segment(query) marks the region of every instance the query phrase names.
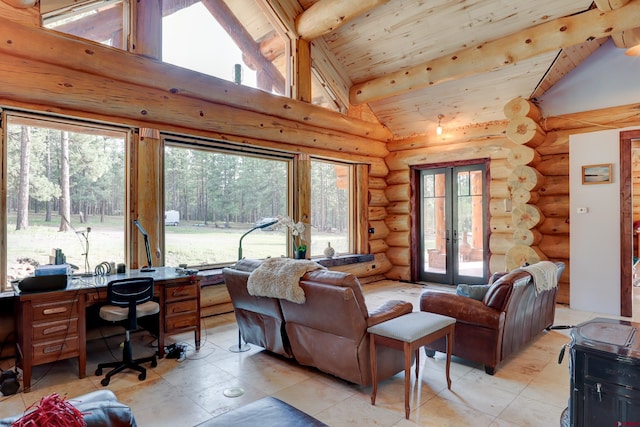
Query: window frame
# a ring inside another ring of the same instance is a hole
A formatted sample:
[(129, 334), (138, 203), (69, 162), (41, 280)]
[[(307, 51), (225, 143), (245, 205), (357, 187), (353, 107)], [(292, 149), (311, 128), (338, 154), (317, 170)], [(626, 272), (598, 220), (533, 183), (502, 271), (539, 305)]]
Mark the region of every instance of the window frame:
[(113, 135), (119, 138), (124, 136), (124, 168), (123, 173), (126, 187), (123, 212), (124, 225), (123, 248), (124, 260), (130, 266), (132, 259), (131, 244), (131, 231), (129, 225), (132, 200), (131, 187), (131, 164), (134, 134), (133, 129), (123, 125), (70, 118), (44, 113), (10, 109), (2, 109), (0, 116), (0, 128), (2, 135), (2, 151), (0, 157), (0, 171), (3, 178), (1, 185), (0, 210), (0, 253), (4, 254), (0, 258), (0, 292), (12, 292), (7, 283), (8, 268), (7, 255), (7, 239), (8, 225), (7, 200), (8, 134), (7, 129), (10, 120), (16, 120), (36, 126), (59, 130), (67, 130), (79, 133), (88, 134)]
[[(161, 137), (162, 154), (161, 175), (161, 204), (160, 208), (164, 212), (166, 208), (165, 193), (165, 150), (167, 146), (172, 147), (203, 150), (218, 153), (283, 161), (287, 162), (287, 214), (292, 219), (297, 206), (294, 190), (297, 184), (296, 176), (297, 160), (295, 154), (276, 149), (251, 146), (213, 139), (162, 132)], [(199, 270), (217, 269), (232, 265), (237, 261), (236, 260), (192, 266)], [(166, 238), (165, 227), (163, 224), (160, 239), (162, 250), (162, 259), (165, 260)], [(293, 256), (293, 250), (291, 238), (286, 238), (286, 252), (288, 256)]]
[[(40, 6), (41, 10), (41, 14), (40, 18), (42, 27), (50, 31), (56, 31), (61, 33), (93, 42), (103, 44), (101, 41), (74, 35), (73, 33), (68, 33), (61, 30), (56, 27), (47, 27), (52, 21), (68, 19), (72, 21), (75, 16), (94, 11), (111, 4), (121, 3), (122, 15), (122, 30), (121, 40), (115, 44), (104, 44), (114, 48), (129, 51), (132, 31), (133, 11), (132, 0), (86, 0), (76, 1), (70, 0), (65, 4), (59, 5), (56, 9), (44, 8)], [(80, 17), (79, 21), (83, 20)]]
[[(348, 212), (347, 225), (348, 229), (347, 234), (348, 244), (348, 248), (347, 252), (336, 253), (337, 256), (353, 254), (357, 252), (356, 236), (357, 234), (356, 229), (357, 225), (356, 218), (356, 190), (355, 186), (356, 182), (356, 165), (348, 162), (333, 159), (311, 156), (312, 168), (313, 166), (313, 162), (319, 162), (334, 165), (344, 166), (348, 168), (348, 172), (347, 177), (348, 181), (347, 185), (348, 195)], [(313, 255), (312, 258), (321, 258), (325, 255)], [(320, 252), (324, 251), (324, 246)], [(313, 192), (313, 187), (311, 191)]]

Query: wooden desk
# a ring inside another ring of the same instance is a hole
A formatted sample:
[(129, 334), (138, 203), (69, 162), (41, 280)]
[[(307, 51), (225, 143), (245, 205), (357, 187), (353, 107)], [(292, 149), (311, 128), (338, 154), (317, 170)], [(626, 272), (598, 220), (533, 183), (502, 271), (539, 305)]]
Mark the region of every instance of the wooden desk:
[(155, 279), (155, 290), (154, 295), (162, 308), (159, 314), (158, 353), (159, 358), (164, 357), (164, 336), (194, 331), (196, 349), (200, 348), (201, 327), (200, 322), (200, 286), (198, 276), (177, 275), (174, 267), (156, 267), (154, 272), (142, 272), (134, 269), (124, 274), (90, 277), (73, 277), (65, 290), (37, 293), (16, 293), (16, 329), (18, 352), (18, 365), (23, 371), (23, 388), (25, 392), (30, 391), (32, 367), (59, 360), (77, 357), (79, 366), (79, 377), (84, 378), (86, 374), (86, 308), (95, 303), (105, 301), (108, 281), (133, 277), (150, 276)]

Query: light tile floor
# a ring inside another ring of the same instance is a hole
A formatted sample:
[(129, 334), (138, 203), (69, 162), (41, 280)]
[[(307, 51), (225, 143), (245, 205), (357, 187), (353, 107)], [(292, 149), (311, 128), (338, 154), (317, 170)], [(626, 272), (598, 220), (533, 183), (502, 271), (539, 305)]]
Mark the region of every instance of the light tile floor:
[[(202, 347), (197, 353), (193, 347), (193, 334), (172, 337), (178, 342), (189, 344), (186, 360), (161, 359), (156, 368), (149, 368), (146, 381), (138, 381), (136, 373), (128, 372), (116, 375), (108, 386), (121, 401), (131, 406), (139, 426), (191, 426), (269, 395), (279, 398), (331, 426), (472, 426), (477, 427), (558, 426), (561, 413), (566, 406), (569, 393), (568, 356), (558, 365), (558, 357), (561, 347), (570, 341), (568, 330), (555, 330), (544, 333), (516, 357), (499, 366), (494, 376), (485, 375), (483, 367), (454, 358), (451, 366), (452, 390), (447, 389), (444, 371), (445, 355), (437, 353), (435, 358), (426, 358), (422, 353), (419, 381), (412, 374), (411, 415), (409, 421), (404, 418), (404, 377), (403, 372), (380, 384), (375, 407), (370, 404), (371, 388), (354, 385), (273, 355), (256, 346), (243, 353), (231, 353), (228, 348), (237, 343), (237, 329), (233, 314), (225, 314), (204, 319)], [(93, 375), (97, 363), (120, 356), (119, 337), (90, 341), (88, 345), (87, 377), (79, 380), (76, 360), (68, 360), (35, 367), (31, 392), (0, 398), (0, 417), (19, 413), (42, 397), (55, 392), (70, 398), (101, 388), (100, 378)], [(419, 297), (423, 289), (436, 286), (383, 281), (364, 286), (368, 306), (370, 310), (390, 299), (400, 299), (412, 302), (415, 310), (419, 310)], [(573, 310), (558, 304), (555, 324), (576, 324), (603, 315)], [(140, 357), (153, 351), (152, 338), (144, 333), (133, 334), (136, 345), (134, 356)], [(231, 387), (242, 387), (246, 394), (235, 398), (224, 397), (223, 391)], [(4, 361), (2, 367), (6, 369), (11, 366), (10, 361)]]

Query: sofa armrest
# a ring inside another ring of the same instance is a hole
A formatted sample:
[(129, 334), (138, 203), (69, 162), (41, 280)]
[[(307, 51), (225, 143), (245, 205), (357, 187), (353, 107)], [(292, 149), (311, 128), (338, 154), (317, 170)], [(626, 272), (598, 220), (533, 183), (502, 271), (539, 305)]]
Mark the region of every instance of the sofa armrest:
[(413, 309), (413, 305), (409, 302), (397, 300), (392, 300), (386, 302), (382, 305), (370, 313), (367, 322), (368, 326), (372, 326), (402, 315), (410, 313)]
[(421, 311), (429, 312), (443, 315), (455, 318), (459, 322), (477, 325), (497, 330), (504, 321), (504, 313), (491, 307), (486, 306), (483, 302), (466, 297), (451, 293), (427, 290), (422, 293), (420, 301), (420, 307)]

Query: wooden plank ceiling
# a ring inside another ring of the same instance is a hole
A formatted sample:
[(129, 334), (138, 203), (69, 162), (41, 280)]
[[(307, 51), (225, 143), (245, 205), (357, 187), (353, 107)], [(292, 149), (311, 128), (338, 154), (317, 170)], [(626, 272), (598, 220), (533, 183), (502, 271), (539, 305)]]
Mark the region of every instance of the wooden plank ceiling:
[[(353, 83), (363, 82), (435, 59), (471, 46), (494, 40), (541, 23), (590, 9), (591, 0), (540, 0), (535, 2), (482, 0), (456, 1), (392, 0), (356, 18), (324, 37), (331, 51), (346, 70)], [(452, 128), (504, 119), (503, 106), (515, 96), (530, 97), (560, 53), (556, 51), (545, 54), (489, 72), (471, 75), (467, 77), (369, 103), (370, 107), (379, 119), (399, 138), (435, 131), (439, 114), (445, 115), (442, 122), (444, 128)], [(316, 1), (302, 0), (305, 10)]]

